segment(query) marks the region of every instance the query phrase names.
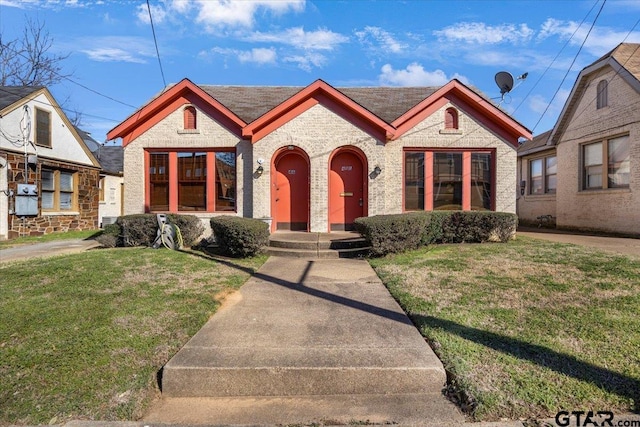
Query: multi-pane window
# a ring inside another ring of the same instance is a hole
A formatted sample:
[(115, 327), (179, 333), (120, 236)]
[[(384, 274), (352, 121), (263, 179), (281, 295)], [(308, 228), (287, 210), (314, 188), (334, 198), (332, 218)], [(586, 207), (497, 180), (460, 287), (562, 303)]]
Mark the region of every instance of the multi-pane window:
[(35, 108), (36, 127), (35, 138), (35, 143), (40, 146), (51, 147), (51, 113), (47, 111)]
[(529, 194), (534, 195), (548, 194), (556, 192), (557, 160), (555, 156), (548, 156), (548, 157), (531, 160), (529, 163)]
[(76, 200), (75, 181), (75, 173), (57, 170), (42, 169), (41, 176), (41, 195), (42, 209), (46, 211), (69, 211), (74, 210), (77, 204)]
[(148, 152), (148, 201), (149, 211), (167, 211), (171, 212), (184, 211), (206, 211), (210, 212), (235, 211), (236, 207), (236, 152), (202, 150), (201, 151)]
[(597, 86), (597, 99), (596, 97), (597, 105), (597, 109), (600, 109), (608, 105), (608, 84), (607, 80), (601, 80)]
[(404, 192), (405, 198), (405, 210), (424, 210), (425, 168), (424, 164), (425, 158), (425, 154), (420, 152), (407, 152), (405, 155), (405, 171), (404, 184), (405, 188)]
[(434, 153), (433, 168), (433, 210), (462, 210), (462, 153), (458, 152), (453, 153), (439, 152)]
[(430, 150), (426, 151), (405, 151), (404, 156), (404, 211), (421, 210), (493, 210), (494, 190), (494, 179), (493, 152), (480, 150), (470, 151), (451, 151)]
[(629, 138), (628, 135), (584, 145), (582, 147), (582, 186), (583, 190), (594, 189), (619, 188), (628, 188), (630, 175), (630, 153)]
[(148, 174), (149, 178), (149, 207), (150, 211), (169, 211), (169, 177), (168, 173), (169, 153), (150, 153), (149, 170)]

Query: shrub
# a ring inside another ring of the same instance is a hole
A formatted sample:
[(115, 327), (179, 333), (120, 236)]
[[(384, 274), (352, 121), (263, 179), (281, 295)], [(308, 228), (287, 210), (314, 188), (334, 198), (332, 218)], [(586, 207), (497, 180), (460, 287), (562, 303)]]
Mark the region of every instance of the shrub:
[(99, 242), (103, 246), (109, 248), (113, 248), (119, 246), (120, 238), (120, 226), (116, 224), (110, 224), (105, 226), (101, 234), (94, 239)]
[(355, 225), (356, 229), (366, 240), (370, 248), (371, 255), (376, 256), (382, 256), (390, 253), (394, 253), (417, 248), (422, 245), (423, 235), (423, 231), (427, 225), (429, 217), (427, 215), (419, 213), (412, 213), (408, 214), (381, 215), (370, 217), (363, 217), (355, 219)]
[(262, 220), (229, 216), (220, 216), (211, 218), (210, 223), (217, 242), (221, 250), (227, 255), (235, 257), (248, 257), (253, 256), (263, 251), (268, 242), (269, 234), (268, 224)]
[[(156, 214), (136, 214), (119, 217), (115, 224), (119, 227), (120, 240), (121, 246), (129, 247), (140, 246), (151, 246), (157, 235), (158, 224)], [(177, 226), (180, 230), (183, 240), (183, 244), (188, 247), (193, 245), (204, 231), (204, 226), (198, 217), (190, 215), (167, 214), (167, 221)]]
[(441, 243), (472, 243), (495, 242), (505, 242), (511, 239), (515, 234), (517, 226), (517, 215), (501, 212), (481, 211), (455, 211), (448, 212), (448, 216), (443, 219), (442, 226), (442, 232)]
[(381, 256), (413, 249), (431, 244), (442, 243), (463, 243), (506, 242), (514, 236), (517, 226), (517, 215), (499, 212), (481, 211), (430, 211), (357, 218), (355, 222), (357, 231), (364, 237), (371, 248), (370, 252), (371, 256)]
[(169, 222), (170, 222), (178, 227), (182, 236), (184, 247), (190, 247), (198, 243), (200, 236), (204, 233), (205, 229), (204, 225), (200, 219), (193, 215), (183, 215), (169, 214), (168, 217)]

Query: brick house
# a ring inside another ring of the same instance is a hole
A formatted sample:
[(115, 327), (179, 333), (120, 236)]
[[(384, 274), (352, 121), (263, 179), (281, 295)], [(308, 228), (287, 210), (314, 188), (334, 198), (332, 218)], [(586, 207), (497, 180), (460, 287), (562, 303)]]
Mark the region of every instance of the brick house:
[(8, 87), (0, 87), (0, 239), (13, 238), (26, 235), (40, 235), (60, 231), (97, 229), (98, 224), (98, 183), (100, 166), (49, 91), (43, 87)]
[(518, 152), (520, 180), (525, 182), (525, 193), (518, 201), (518, 215), (525, 220), (534, 220), (537, 215), (552, 214), (559, 228), (601, 231), (640, 236), (640, 114), (640, 44), (623, 43), (580, 72), (568, 99), (553, 129), (520, 147)]
[(203, 86), (185, 79), (164, 91), (108, 133), (108, 140), (121, 138), (124, 149), (124, 173), (127, 189), (124, 202), (124, 214), (151, 212), (180, 212), (197, 214), (206, 224), (212, 215), (227, 214), (264, 219), (271, 223), (271, 230), (295, 230), (317, 232), (351, 229), (355, 217), (435, 209), (492, 210), (516, 213), (516, 151), (519, 139), (532, 137), (528, 130), (475, 91), (455, 79), (439, 88), (415, 87), (335, 88), (320, 79), (306, 87)]

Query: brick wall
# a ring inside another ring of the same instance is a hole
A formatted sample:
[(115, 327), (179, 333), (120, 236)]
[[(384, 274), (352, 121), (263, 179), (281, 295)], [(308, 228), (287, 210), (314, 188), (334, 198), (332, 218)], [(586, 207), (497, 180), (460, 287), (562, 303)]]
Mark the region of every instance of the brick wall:
[[(26, 177), (26, 184), (38, 184), (38, 192), (41, 193), (40, 171), (43, 167), (55, 169), (62, 169), (72, 172), (77, 172), (77, 189), (78, 211), (71, 214), (52, 214), (42, 213), (36, 216), (19, 217), (15, 215), (9, 215), (7, 236), (9, 239), (26, 235), (35, 236), (57, 232), (64, 232), (74, 230), (92, 230), (98, 228), (98, 216), (99, 200), (98, 187), (99, 173), (97, 169), (45, 159), (40, 159), (36, 168), (27, 168)], [(12, 153), (7, 153), (8, 173), (8, 189), (16, 192), (18, 183), (25, 183), (25, 174), (24, 155)], [(38, 209), (41, 212), (41, 200), (39, 196)], [(12, 200), (14, 207), (16, 201)]]
[[(557, 221), (558, 227), (608, 231), (620, 233), (640, 234), (640, 144), (640, 110), (636, 107), (640, 99), (640, 95), (608, 67), (589, 77), (589, 82), (584, 94), (575, 107), (571, 122), (561, 137), (557, 147), (558, 163)], [(625, 134), (629, 134), (631, 174), (629, 189), (582, 190), (581, 151), (582, 144), (600, 141), (604, 139)], [(609, 80), (608, 91), (609, 106), (597, 110), (595, 101), (598, 82), (603, 79)]]
[[(271, 173), (275, 154), (279, 149), (292, 145), (303, 150), (310, 158), (310, 202), (311, 218), (310, 229), (314, 232), (326, 232), (329, 228), (329, 160), (343, 146), (357, 147), (366, 157), (365, 168), (367, 172), (368, 204), (368, 216), (402, 212), (403, 147), (447, 148), (446, 147), (496, 149), (496, 210), (516, 213), (516, 149), (499, 138), (459, 110), (459, 133), (444, 133), (444, 111), (452, 105), (447, 104), (398, 140), (386, 143), (378, 140), (319, 104), (300, 114), (254, 144), (238, 138), (202, 112), (198, 111), (198, 133), (179, 133), (183, 125), (182, 106), (124, 148), (124, 164), (126, 185), (124, 214), (144, 213), (145, 187), (144, 150), (148, 148), (162, 148), (235, 147), (237, 154), (237, 215), (256, 218), (271, 217)], [(258, 159), (264, 159), (262, 176), (254, 175)], [(207, 226), (213, 213), (197, 214)], [(377, 176), (371, 174), (376, 165), (383, 171)]]

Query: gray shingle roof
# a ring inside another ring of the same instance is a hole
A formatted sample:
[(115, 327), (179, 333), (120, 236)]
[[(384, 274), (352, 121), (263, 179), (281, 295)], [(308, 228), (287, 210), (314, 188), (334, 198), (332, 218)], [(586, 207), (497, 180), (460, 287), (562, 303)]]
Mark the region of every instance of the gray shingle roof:
[[(250, 123), (305, 88), (303, 87), (282, 86), (278, 87), (250, 86), (223, 86), (199, 85), (202, 89), (247, 123)], [(392, 122), (413, 107), (436, 91), (440, 87), (356, 87), (342, 88), (338, 87), (337, 90), (388, 123)]]
[(97, 149), (93, 153), (100, 163), (104, 172), (111, 174), (121, 174), (123, 171), (123, 155), (124, 151), (122, 146), (101, 146)]
[(553, 130), (549, 130), (536, 136), (531, 140), (529, 140), (520, 145), (517, 150), (518, 156), (522, 156), (549, 149), (555, 148), (555, 146), (547, 146), (546, 144), (552, 131)]
[(21, 99), (26, 97), (32, 93), (43, 88), (39, 86), (37, 87), (21, 86), (0, 86), (0, 111), (7, 107), (13, 104)]

